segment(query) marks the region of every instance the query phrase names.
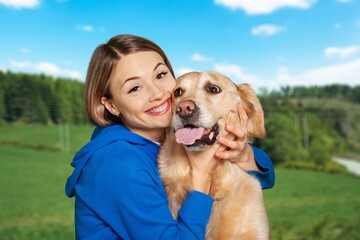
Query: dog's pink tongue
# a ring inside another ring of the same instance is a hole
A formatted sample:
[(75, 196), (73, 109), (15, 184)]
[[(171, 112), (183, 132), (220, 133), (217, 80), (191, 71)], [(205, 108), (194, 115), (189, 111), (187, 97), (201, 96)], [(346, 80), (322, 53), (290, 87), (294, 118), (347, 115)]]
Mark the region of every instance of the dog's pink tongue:
[(194, 144), (196, 140), (201, 138), (202, 137), (205, 130), (204, 128), (200, 127), (198, 128), (183, 128), (179, 129), (175, 132), (176, 142), (180, 144), (189, 145), (190, 145)]

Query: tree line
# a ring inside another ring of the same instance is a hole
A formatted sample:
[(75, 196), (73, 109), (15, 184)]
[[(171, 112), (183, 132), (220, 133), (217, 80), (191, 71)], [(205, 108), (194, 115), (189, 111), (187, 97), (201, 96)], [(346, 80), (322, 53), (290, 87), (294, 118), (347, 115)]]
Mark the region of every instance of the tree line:
[[(298, 86), (285, 86), (276, 91), (270, 91), (262, 88), (259, 95), (265, 114), (265, 121), (268, 137), (263, 140), (256, 139), (254, 144), (265, 150), (275, 163), (282, 164), (298, 165), (317, 168), (329, 165), (331, 156), (338, 154), (354, 153), (360, 156), (360, 103), (360, 86), (352, 86), (334, 84), (327, 86), (312, 86), (308, 87)], [(61, 78), (55, 78), (41, 74), (16, 73), (0, 71), (0, 123), (7, 123), (69, 124), (80, 125), (89, 123), (84, 110), (84, 83), (76, 80)], [(334, 168), (331, 164), (328, 168)]]
[(345, 100), (356, 103), (360, 103), (360, 85), (352, 87), (348, 85), (340, 84), (330, 84), (332, 85), (320, 86), (283, 86), (278, 90), (269, 91), (265, 88), (260, 89), (260, 95), (264, 97), (292, 98), (319, 98), (336, 99)]
[(30, 123), (53, 124), (63, 123), (74, 124), (84, 124), (88, 122), (84, 111), (83, 91), (85, 83), (75, 80), (60, 78), (55, 78), (41, 74), (16, 73), (0, 71), (0, 116), (2, 116), (2, 121), (13, 123)]

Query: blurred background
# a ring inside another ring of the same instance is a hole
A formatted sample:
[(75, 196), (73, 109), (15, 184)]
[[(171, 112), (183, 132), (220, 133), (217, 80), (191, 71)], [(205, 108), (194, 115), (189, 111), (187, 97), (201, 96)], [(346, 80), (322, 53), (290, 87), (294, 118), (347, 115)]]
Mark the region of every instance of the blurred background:
[(189, 71), (217, 70), (237, 83), (249, 83), (255, 90), (263, 105), (268, 136), (264, 139), (254, 139), (253, 144), (266, 151), (275, 164), (276, 180), (274, 189), (264, 191), (273, 239), (343, 239), (360, 239), (360, 48), (360, 0), (354, 0), (144, 0), (0, 0), (0, 230), (0, 239), (74, 239), (73, 200), (65, 197), (64, 185), (72, 170), (70, 164), (74, 155), (89, 139), (94, 127), (90, 125), (84, 113), (83, 90), (88, 63), (94, 49), (117, 34), (128, 33), (149, 38), (161, 46), (170, 59), (177, 76)]

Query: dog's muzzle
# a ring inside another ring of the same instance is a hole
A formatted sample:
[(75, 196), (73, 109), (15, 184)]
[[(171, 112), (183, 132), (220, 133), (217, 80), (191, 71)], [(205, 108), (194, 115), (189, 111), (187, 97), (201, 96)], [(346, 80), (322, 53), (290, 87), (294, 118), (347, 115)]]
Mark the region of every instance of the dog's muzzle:
[(185, 145), (188, 149), (197, 150), (201, 150), (205, 146), (214, 144), (219, 133), (219, 127), (217, 123), (210, 128), (206, 128), (201, 124), (200, 117), (201, 114), (199, 109), (193, 101), (189, 100), (185, 100), (178, 104), (176, 108), (176, 118), (179, 120), (176, 122), (181, 122), (181, 127), (176, 128), (175, 135), (177, 143)]
[(175, 131), (175, 135), (177, 143), (182, 144), (189, 148), (196, 147), (203, 147), (206, 145), (210, 145), (214, 144), (219, 133), (219, 127), (217, 123), (211, 128), (210, 129), (206, 129), (202, 127), (198, 127), (190, 124), (186, 124), (183, 128), (180, 128)]

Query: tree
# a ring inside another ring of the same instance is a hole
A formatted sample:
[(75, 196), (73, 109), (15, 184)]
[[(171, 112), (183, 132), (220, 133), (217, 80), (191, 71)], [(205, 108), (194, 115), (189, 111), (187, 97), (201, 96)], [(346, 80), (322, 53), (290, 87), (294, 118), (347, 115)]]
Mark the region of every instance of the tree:
[(259, 145), (271, 158), (274, 163), (282, 163), (287, 161), (291, 161), (302, 160), (306, 157), (306, 153), (302, 146), (301, 141), (301, 137), (300, 133), (295, 124), (294, 115), (290, 115), (282, 113), (277, 113), (269, 116), (265, 119), (266, 123), (267, 134), (267, 138), (262, 140), (257, 139), (255, 143)]

